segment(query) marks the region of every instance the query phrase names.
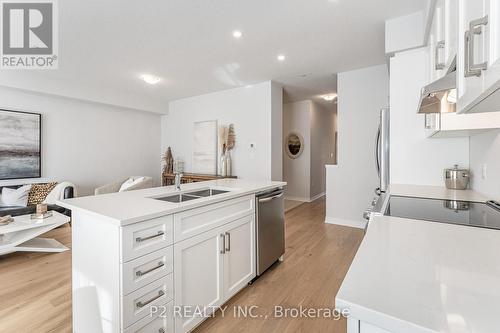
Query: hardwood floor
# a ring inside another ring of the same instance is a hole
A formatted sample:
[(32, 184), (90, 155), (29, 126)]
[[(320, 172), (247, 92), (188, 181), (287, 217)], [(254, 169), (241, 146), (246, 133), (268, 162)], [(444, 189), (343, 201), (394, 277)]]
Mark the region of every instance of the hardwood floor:
[[(41, 253), (18, 252), (0, 257), (0, 332), (5, 333), (38, 332), (71, 332), (71, 250), (66, 252), (49, 254)], [(71, 229), (68, 224), (47, 233), (42, 237), (54, 238), (68, 247), (71, 245)]]
[[(324, 224), (325, 201), (321, 199), (312, 203), (306, 203), (286, 213), (286, 248), (285, 261), (275, 265), (251, 286), (243, 290), (228, 303), (224, 319), (219, 311), (215, 318), (211, 318), (198, 327), (197, 332), (346, 332), (345, 320), (321, 319), (273, 318), (275, 304), (287, 308), (333, 308), (335, 295), (344, 277), (362, 238), (363, 234), (361, 230), (338, 226)], [(71, 251), (53, 254), (29, 253), (16, 253), (0, 257), (0, 333), (38, 332), (71, 332)], [(67, 226), (46, 233), (47, 237), (55, 238), (67, 246), (71, 246), (71, 229)], [(239, 318), (233, 315), (233, 307), (257, 306), (252, 313), (270, 317), (248, 318)]]
[[(347, 271), (364, 234), (360, 229), (324, 224), (325, 200), (321, 199), (311, 203), (306, 203), (286, 213), (286, 250), (284, 262), (276, 264), (249, 287), (243, 290), (226, 304), (228, 308), (223, 319), (219, 310), (215, 318), (210, 318), (198, 327), (195, 333), (219, 332), (346, 332), (346, 319), (338, 321), (327, 318), (314, 319), (310, 318), (274, 318), (275, 304), (285, 308), (333, 308), (335, 296)], [(233, 307), (243, 307), (258, 306), (254, 313), (264, 316), (256, 318), (239, 318), (233, 315)]]

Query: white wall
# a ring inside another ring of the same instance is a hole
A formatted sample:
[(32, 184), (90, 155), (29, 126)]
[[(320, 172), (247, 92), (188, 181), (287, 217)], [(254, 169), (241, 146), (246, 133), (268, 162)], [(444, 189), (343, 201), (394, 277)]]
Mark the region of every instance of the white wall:
[[(273, 102), (273, 98), (281, 98), (280, 88), (269, 82), (202, 95), (174, 101), (169, 104), (169, 114), (162, 117), (162, 135), (161, 146), (163, 152), (169, 145), (172, 149), (174, 159), (181, 158), (185, 161), (185, 172), (191, 171), (192, 160), (193, 122), (209, 120), (218, 120), (219, 124), (234, 124), (236, 136), (236, 145), (233, 151), (232, 159), (233, 165), (233, 174), (244, 179), (260, 179), (271, 180), (277, 163), (281, 164), (278, 157), (273, 159), (273, 151), (275, 155), (281, 149), (276, 146), (279, 142), (272, 134), (273, 130), (280, 131), (280, 126), (273, 126), (273, 122), (279, 121), (281, 109), (277, 104)], [(279, 177), (279, 173), (275, 172), (274, 177)], [(255, 148), (249, 147), (252, 142)]]
[(292, 131), (300, 134), (304, 140), (304, 148), (302, 153), (297, 159), (292, 159), (285, 152), (283, 159), (283, 179), (288, 183), (285, 191), (286, 199), (302, 201), (309, 201), (311, 190), (310, 180), (311, 142), (311, 131), (310, 116), (312, 105), (311, 101), (307, 100), (305, 101), (284, 104), (283, 119), (283, 136), (285, 140)]
[[(160, 167), (158, 162), (160, 158), (160, 114), (136, 111), (52, 96), (28, 93), (10, 88), (0, 88), (0, 108), (28, 111), (42, 114), (42, 178), (48, 180), (61, 181), (65, 180), (73, 182), (77, 187), (79, 195), (92, 194), (95, 187), (129, 176), (141, 175), (154, 177), (156, 184), (159, 184)], [(16, 181), (5, 181), (4, 183), (16, 183)], [(28, 182), (30, 180), (22, 180), (17, 183)]]
[(283, 90), (282, 86), (272, 81), (271, 88), (272, 99), (271, 112), (271, 159), (272, 157), (271, 166), (272, 169), (271, 174), (272, 181), (279, 181), (283, 180), (283, 125)]
[(378, 184), (378, 180), (374, 165), (375, 164), (373, 151), (375, 134), (379, 123), (379, 110), (388, 105), (389, 86), (387, 65), (380, 65), (342, 73), (338, 74), (338, 106), (337, 117), (338, 139), (338, 157), (337, 166), (327, 166), (326, 177), (326, 222), (360, 227), (364, 226), (362, 214), (373, 197), (373, 193)]
[(456, 164), (467, 167), (469, 163), (469, 138), (439, 138), (431, 139), (427, 138), (424, 128), (424, 116), (416, 114), (421, 88), (428, 83), (428, 51), (425, 47), (420, 49), (398, 53), (390, 60), (391, 72), (390, 84), (391, 128), (391, 161), (390, 165), (391, 183), (396, 184), (410, 184), (444, 186), (443, 175), (443, 170)]
[(313, 199), (324, 194), (326, 190), (326, 172), (325, 165), (335, 164), (335, 148), (334, 144), (336, 104), (332, 104), (328, 106), (323, 105), (313, 102), (311, 110), (311, 148), (310, 197)]
[[(494, 200), (500, 201), (500, 130), (495, 130), (480, 135), (470, 136), (470, 164), (472, 179), (472, 188)], [(486, 165), (486, 178), (483, 180), (483, 165)]]

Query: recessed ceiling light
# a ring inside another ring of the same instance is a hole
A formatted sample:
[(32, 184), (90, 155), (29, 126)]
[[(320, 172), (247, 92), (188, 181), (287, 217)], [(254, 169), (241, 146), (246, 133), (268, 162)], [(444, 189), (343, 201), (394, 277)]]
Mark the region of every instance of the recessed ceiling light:
[(277, 56), (277, 60), (280, 61), (284, 61), (286, 59), (285, 55), (281, 54)]
[(234, 30), (236, 31), (233, 31), (233, 37), (237, 39), (241, 38), (243, 34), (242, 33), (242, 32), (238, 30)]
[(148, 74), (144, 74), (139, 77), (145, 82), (152, 85), (159, 83), (161, 80), (161, 78), (157, 76)]
[(333, 93), (331, 94), (323, 95), (322, 98), (326, 101), (332, 101), (337, 98), (337, 95)]

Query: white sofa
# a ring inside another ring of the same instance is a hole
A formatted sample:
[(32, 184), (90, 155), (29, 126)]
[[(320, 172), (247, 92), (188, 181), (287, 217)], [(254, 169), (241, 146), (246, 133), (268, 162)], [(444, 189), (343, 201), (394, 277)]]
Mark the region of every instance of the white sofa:
[[(116, 182), (112, 183), (96, 188), (94, 192), (95, 195), (105, 194), (112, 193), (144, 189), (153, 187), (153, 181), (152, 177), (136, 176), (138, 177), (129, 177)], [(130, 184), (125, 188), (121, 188), (127, 182)]]

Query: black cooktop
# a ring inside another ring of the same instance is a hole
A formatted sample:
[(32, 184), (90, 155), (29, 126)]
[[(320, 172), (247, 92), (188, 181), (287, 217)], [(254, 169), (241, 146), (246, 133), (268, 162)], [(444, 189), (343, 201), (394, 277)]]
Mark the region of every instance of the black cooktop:
[(500, 229), (500, 209), (491, 204), (463, 201), (420, 198), (396, 196), (391, 196), (385, 214), (391, 216), (431, 221), (436, 222), (447, 223), (495, 229)]

